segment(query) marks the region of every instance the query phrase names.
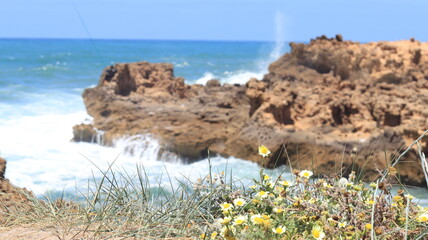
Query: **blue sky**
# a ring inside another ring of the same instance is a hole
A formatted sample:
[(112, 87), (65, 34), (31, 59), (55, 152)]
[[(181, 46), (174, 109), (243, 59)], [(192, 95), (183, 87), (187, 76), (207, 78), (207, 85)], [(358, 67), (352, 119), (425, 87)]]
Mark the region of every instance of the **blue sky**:
[(273, 41), (277, 40), (296, 41), (306, 41), (322, 34), (330, 36), (340, 33), (347, 39), (364, 42), (371, 41), (408, 39), (412, 36), (421, 41), (428, 41), (428, 32), (426, 28), (428, 24), (428, 0), (422, 0), (294, 0), (0, 0), (0, 38), (88, 38), (127, 39), (172, 39), (195, 40), (240, 40)]

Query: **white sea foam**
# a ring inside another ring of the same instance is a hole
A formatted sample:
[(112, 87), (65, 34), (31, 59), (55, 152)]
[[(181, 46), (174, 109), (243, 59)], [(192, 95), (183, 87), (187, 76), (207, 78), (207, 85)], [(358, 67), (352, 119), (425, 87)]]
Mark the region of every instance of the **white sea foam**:
[[(206, 72), (203, 76), (193, 82), (200, 84), (206, 84), (206, 82), (212, 79), (217, 79), (224, 83), (239, 84), (244, 84), (252, 78), (255, 78), (261, 80), (266, 73), (268, 73), (268, 68), (269, 64), (278, 59), (284, 54), (285, 34), (284, 26), (285, 18), (281, 12), (277, 12), (275, 16), (276, 40), (275, 44), (272, 49), (268, 56), (263, 57), (257, 60), (254, 65), (256, 67), (253, 69), (243, 69), (235, 71), (228, 71), (224, 72), (224, 76), (218, 76), (210, 72)], [(210, 66), (210, 61), (206, 63)]]
[(204, 85), (210, 80), (214, 79), (218, 79), (215, 75), (209, 72), (205, 72), (203, 76), (195, 81), (196, 84), (200, 84)]

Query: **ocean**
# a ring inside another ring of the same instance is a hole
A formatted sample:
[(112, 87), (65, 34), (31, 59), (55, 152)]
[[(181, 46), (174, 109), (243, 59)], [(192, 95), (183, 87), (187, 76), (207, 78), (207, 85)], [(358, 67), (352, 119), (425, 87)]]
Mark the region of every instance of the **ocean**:
[[(169, 41), (141, 40), (70, 40), (48, 39), (0, 39), (0, 156), (8, 160), (6, 177), (17, 186), (29, 189), (39, 196), (48, 193), (52, 194), (66, 192), (72, 194), (78, 188), (87, 186), (88, 179), (99, 178), (102, 173), (96, 169), (107, 170), (109, 164), (114, 163), (114, 167), (121, 171), (135, 172), (137, 164), (143, 166), (155, 184), (169, 185), (168, 175), (173, 179), (187, 178), (191, 180), (206, 176), (209, 170), (208, 159), (191, 164), (185, 164), (179, 159), (170, 159), (156, 160), (159, 144), (149, 136), (136, 136), (118, 140), (112, 148), (95, 144), (71, 142), (73, 125), (92, 120), (87, 114), (81, 96), (84, 89), (95, 86), (104, 67), (116, 63), (143, 61), (173, 63), (175, 76), (185, 77), (187, 83), (203, 83), (215, 77), (225, 83), (244, 83), (252, 77), (261, 78), (267, 71), (268, 65), (290, 49), (287, 44), (280, 42)], [(213, 172), (232, 171), (234, 177), (244, 179), (258, 178), (260, 168), (254, 163), (234, 158), (211, 157)], [(286, 171), (284, 167), (269, 172), (276, 174)], [(134, 147), (132, 156), (127, 150)]]
[[(214, 77), (224, 83), (244, 83), (253, 77), (261, 79), (267, 71), (269, 64), (290, 50), (288, 44), (281, 42), (237, 42), (215, 41), (171, 41), (149, 40), (82, 40), (48, 39), (0, 39), (0, 156), (8, 160), (6, 177), (17, 186), (26, 188), (32, 191), (38, 196), (48, 195), (57, 196), (66, 193), (71, 196), (88, 186), (89, 182), (102, 176), (100, 170), (104, 171), (114, 162), (113, 169), (132, 175), (136, 174), (137, 166), (144, 168), (153, 186), (169, 186), (171, 178), (178, 185), (180, 180), (194, 181), (209, 174), (209, 160), (214, 173), (224, 171), (238, 179), (251, 184), (251, 179), (259, 177), (260, 167), (254, 163), (235, 158), (213, 157), (187, 165), (179, 159), (157, 159), (159, 144), (150, 136), (134, 136), (117, 140), (112, 148), (95, 144), (72, 142), (72, 127), (83, 122), (90, 122), (91, 118), (86, 112), (81, 95), (84, 89), (95, 86), (104, 67), (116, 63), (143, 61), (173, 63), (175, 76), (185, 77), (187, 84), (198, 83), (203, 84)], [(428, 206), (428, 189), (408, 188), (412, 194), (423, 199), (422, 204)], [(291, 175), (285, 166), (272, 170), (267, 170), (267, 174), (276, 175), (282, 174), (286, 179), (291, 179)]]

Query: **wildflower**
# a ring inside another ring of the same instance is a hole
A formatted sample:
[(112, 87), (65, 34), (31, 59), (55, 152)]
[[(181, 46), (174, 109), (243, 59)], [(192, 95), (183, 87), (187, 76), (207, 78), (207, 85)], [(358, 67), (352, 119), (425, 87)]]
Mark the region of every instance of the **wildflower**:
[(284, 191), (284, 188), (277, 186), (275, 188), (275, 192), (278, 193), (280, 193)]
[(261, 225), (262, 224), (266, 221), (264, 219), (261, 215), (257, 214), (250, 217), (252, 223), (253, 222), (255, 224)]
[(265, 181), (266, 181), (270, 179), (270, 176), (265, 174), (264, 173), (263, 178)]
[(401, 202), (403, 200), (402, 197), (397, 195), (398, 196), (394, 196), (392, 200), (395, 202)]
[(216, 238), (218, 234), (217, 231), (213, 231), (215, 232), (211, 233), (211, 239), (215, 239)]
[(373, 187), (371, 188), (376, 189), (378, 185), (376, 183), (372, 182), (371, 184), (370, 182), (370, 187)]
[(218, 220), (219, 222), (220, 223), (224, 225), (228, 225), (226, 224), (230, 223), (231, 219), (231, 217), (224, 217), (226, 218), (222, 218)]
[(220, 204), (220, 206), (223, 212), (225, 212), (231, 210), (233, 207), (233, 205), (229, 203), (225, 203), (227, 202)]
[(408, 199), (410, 200), (414, 199), (414, 196), (413, 196), (409, 194), (405, 194), (407, 195), (403, 195)]
[(247, 220), (248, 219), (244, 216), (238, 216), (234, 221), (234, 225), (240, 225), (244, 224)]
[(373, 205), (374, 204), (374, 200), (369, 200), (369, 199), (364, 202), (368, 205)]
[(321, 227), (320, 226), (317, 226), (313, 227), (312, 231), (312, 235), (315, 239), (319, 240), (324, 238), (325, 237), (325, 233), (323, 232)]
[(275, 208), (277, 207), (273, 208), (273, 211), (278, 214), (282, 213), (284, 210), (283, 208)]
[(343, 228), (347, 226), (347, 222), (339, 222), (338, 225), (339, 228)]
[(270, 192), (261, 191), (257, 193), (256, 196), (257, 197), (261, 198), (262, 199), (267, 197), (269, 193)]
[(365, 225), (365, 229), (367, 230), (371, 230), (372, 228), (372, 224), (368, 223)]
[(421, 215), (417, 217), (417, 221), (420, 222), (428, 222), (428, 213), (425, 213), (421, 214)]
[(236, 199), (233, 201), (233, 202), (235, 206), (237, 206), (241, 207), (246, 204), (246, 201), (244, 199), (240, 198)]
[(300, 172), (299, 175), (301, 177), (310, 178), (313, 174), (313, 172), (308, 170), (304, 170)]
[(340, 187), (344, 187), (348, 185), (349, 182), (348, 181), (346, 178), (342, 177), (338, 182)]
[(308, 203), (313, 204), (317, 201), (316, 200), (315, 198), (312, 198), (308, 200)]
[(253, 185), (248, 188), (252, 189), (256, 189), (258, 187), (255, 185)]
[(333, 186), (325, 182), (322, 183), (323, 187), (328, 188), (333, 188)]
[(201, 239), (205, 239), (206, 238), (206, 234), (204, 233), (202, 233), (199, 238)]
[(353, 186), (354, 189), (358, 191), (361, 191), (362, 189), (362, 187), (358, 185)]
[(290, 182), (289, 182), (285, 180), (281, 181), (278, 183), (285, 187), (289, 187), (291, 185)]
[(284, 233), (286, 228), (282, 226), (278, 226), (280, 227), (273, 228), (272, 231), (276, 234), (283, 234)]
[(271, 153), (270, 151), (266, 146), (262, 145), (260, 147), (259, 145), (258, 152), (259, 150), (259, 155), (263, 156), (261, 157), (266, 157)]

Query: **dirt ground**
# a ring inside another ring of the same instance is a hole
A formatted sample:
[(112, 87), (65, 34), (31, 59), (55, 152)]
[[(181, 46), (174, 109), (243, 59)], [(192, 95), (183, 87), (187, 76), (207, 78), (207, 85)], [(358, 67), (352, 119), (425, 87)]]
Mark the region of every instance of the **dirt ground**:
[[(56, 232), (55, 229), (44, 229), (38, 228), (34, 226), (20, 226), (18, 227), (0, 227), (0, 239), (3, 240), (97, 240), (101, 239), (118, 240), (134, 240), (137, 238), (112, 238), (107, 236), (103, 237), (94, 237), (87, 233), (86, 234), (78, 232), (79, 231), (68, 233), (70, 234), (64, 234)], [(193, 238), (164, 238), (164, 240), (190, 240)], [(140, 240), (146, 240), (145, 238)]]

